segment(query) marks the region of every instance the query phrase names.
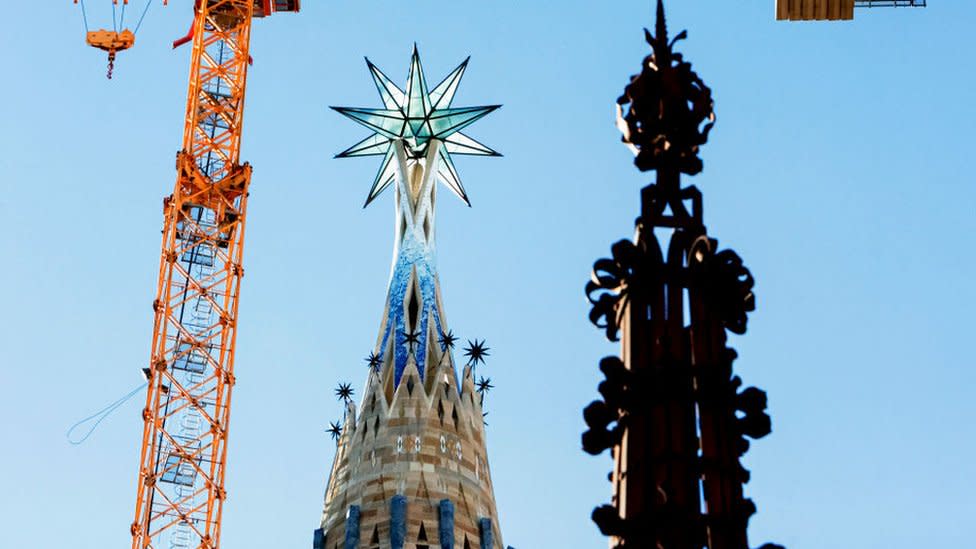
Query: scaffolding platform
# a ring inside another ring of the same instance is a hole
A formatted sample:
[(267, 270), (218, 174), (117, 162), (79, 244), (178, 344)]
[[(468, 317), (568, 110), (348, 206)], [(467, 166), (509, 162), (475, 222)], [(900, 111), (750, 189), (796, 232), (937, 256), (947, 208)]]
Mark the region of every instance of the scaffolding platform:
[(853, 20), (855, 8), (894, 7), (926, 7), (926, 0), (776, 0), (776, 20), (803, 21), (836, 20)]

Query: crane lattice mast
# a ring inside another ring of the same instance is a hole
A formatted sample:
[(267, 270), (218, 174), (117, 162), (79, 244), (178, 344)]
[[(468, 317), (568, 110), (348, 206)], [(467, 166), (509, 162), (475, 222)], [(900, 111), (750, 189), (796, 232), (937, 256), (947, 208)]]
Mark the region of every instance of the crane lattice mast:
[(252, 19), (276, 11), (298, 11), (298, 0), (197, 0), (193, 25), (190, 78), (182, 149), (177, 155), (177, 179), (173, 193), (163, 201), (164, 228), (156, 299), (153, 303), (154, 324), (150, 366), (144, 370), (148, 380), (135, 517), (131, 527), (132, 549), (218, 549), (222, 509), (226, 494), (224, 486), (236, 338), (247, 200), (252, 167), (239, 161)]

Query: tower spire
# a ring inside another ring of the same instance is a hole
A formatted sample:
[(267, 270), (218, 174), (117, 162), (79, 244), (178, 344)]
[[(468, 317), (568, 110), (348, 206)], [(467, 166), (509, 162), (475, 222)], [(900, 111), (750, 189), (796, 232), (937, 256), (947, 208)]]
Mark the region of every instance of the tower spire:
[[(595, 508), (592, 517), (602, 533), (611, 537), (611, 548), (664, 547), (671, 549), (748, 549), (747, 523), (756, 508), (743, 492), (749, 475), (740, 462), (752, 439), (762, 438), (772, 430), (763, 390), (742, 387), (742, 380), (732, 372), (736, 353), (728, 344), (728, 333), (745, 334), (748, 314), (755, 306), (752, 275), (735, 251), (719, 248), (704, 226), (701, 192), (692, 185), (682, 187), (681, 174), (694, 175), (703, 170), (699, 151), (715, 121), (711, 91), (673, 47), (686, 33), (668, 41), (662, 0), (657, 1), (656, 37), (644, 30), (652, 51), (618, 100), (618, 123), (641, 171), (656, 171), (656, 180), (641, 190), (641, 214), (637, 220), (634, 240), (620, 240), (611, 247), (612, 257), (597, 260), (585, 292), (592, 305), (590, 319), (612, 341), (621, 341), (620, 353), (600, 360), (600, 369), (606, 378), (599, 386), (600, 397), (584, 409), (583, 416), (588, 428), (582, 437), (583, 450), (596, 456), (610, 449), (615, 464), (610, 479), (615, 489), (612, 503)], [(761, 549), (783, 549), (770, 543)]]
[[(327, 489), (321, 526), (315, 533), (315, 548), (358, 547), (360, 540), (391, 549), (425, 546), (503, 548), (488, 467), (482, 404), (470, 362), (459, 380), (452, 355), (457, 337), (446, 327), (435, 261), (435, 197), (438, 180), (469, 206), (469, 201), (450, 155), (499, 156), (496, 152), (460, 131), (499, 107), (452, 107), (453, 99), (468, 63), (466, 59), (437, 85), (429, 88), (415, 44), (405, 89), (401, 89), (367, 59), (367, 65), (385, 107), (375, 108), (332, 108), (374, 132), (337, 156), (383, 156), (382, 164), (366, 199), (366, 206), (388, 187), (395, 189), (395, 232), (393, 262), (386, 304), (375, 348), (367, 359), (370, 369), (360, 408), (349, 404), (339, 439)], [(478, 361), (488, 354), (483, 341), (475, 340)], [(488, 380), (481, 391), (491, 387)]]
[(366, 206), (392, 184), (395, 188), (395, 248), (387, 306), (374, 354), (385, 358), (379, 372), (385, 376), (387, 370), (392, 370), (394, 390), (399, 384), (409, 362), (415, 364), (422, 380), (425, 376), (429, 360), (440, 360), (444, 352), (436, 342), (447, 334), (446, 320), (440, 305), (439, 285), (436, 271), (434, 238), (436, 181), (440, 181), (470, 207), (470, 202), (451, 158), (451, 153), (484, 156), (498, 156), (496, 152), (459, 131), (495, 110), (499, 106), (451, 107), (453, 99), (468, 62), (464, 61), (433, 89), (428, 86), (416, 44), (414, 43), (405, 91), (367, 59), (367, 64), (384, 104), (384, 108), (331, 107), (341, 114), (372, 130), (372, 134), (341, 153), (337, 157), (382, 155), (384, 159), (366, 200)]

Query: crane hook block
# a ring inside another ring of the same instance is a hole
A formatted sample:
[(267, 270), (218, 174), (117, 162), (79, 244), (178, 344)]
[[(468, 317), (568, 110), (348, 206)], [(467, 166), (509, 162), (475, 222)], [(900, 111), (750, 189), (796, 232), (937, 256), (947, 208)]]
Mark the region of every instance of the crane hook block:
[(100, 30), (87, 32), (86, 41), (92, 47), (108, 52), (108, 71), (107, 76), (111, 80), (114, 67), (114, 62), (117, 52), (126, 50), (132, 47), (135, 41), (135, 36), (133, 32), (127, 29), (118, 32), (101, 29)]
[(120, 32), (105, 30), (92, 31), (87, 33), (86, 41), (91, 46), (109, 52), (116, 52), (125, 50), (130, 48), (134, 45), (135, 39), (135, 34), (131, 31), (127, 29)]

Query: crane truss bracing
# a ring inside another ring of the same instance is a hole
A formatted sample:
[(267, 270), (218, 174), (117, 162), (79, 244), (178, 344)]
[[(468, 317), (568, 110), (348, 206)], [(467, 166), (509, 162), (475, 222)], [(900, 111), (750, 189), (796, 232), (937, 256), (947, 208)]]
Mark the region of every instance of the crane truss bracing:
[(926, 0), (776, 0), (776, 19), (781, 20), (849, 20), (854, 18), (854, 8), (889, 7), (926, 7)]
[(190, 79), (182, 150), (177, 154), (177, 179), (173, 194), (164, 200), (164, 228), (157, 294), (154, 304), (154, 327), (146, 405), (135, 518), (131, 528), (133, 549), (211, 549), (219, 547), (222, 505), (225, 498), (224, 471), (233, 375), (237, 318), (250, 165), (240, 163), (240, 144), (254, 0), (198, 0), (195, 13)]
[(874, 7), (926, 7), (926, 0), (855, 0), (855, 7), (865, 7), (869, 8)]

